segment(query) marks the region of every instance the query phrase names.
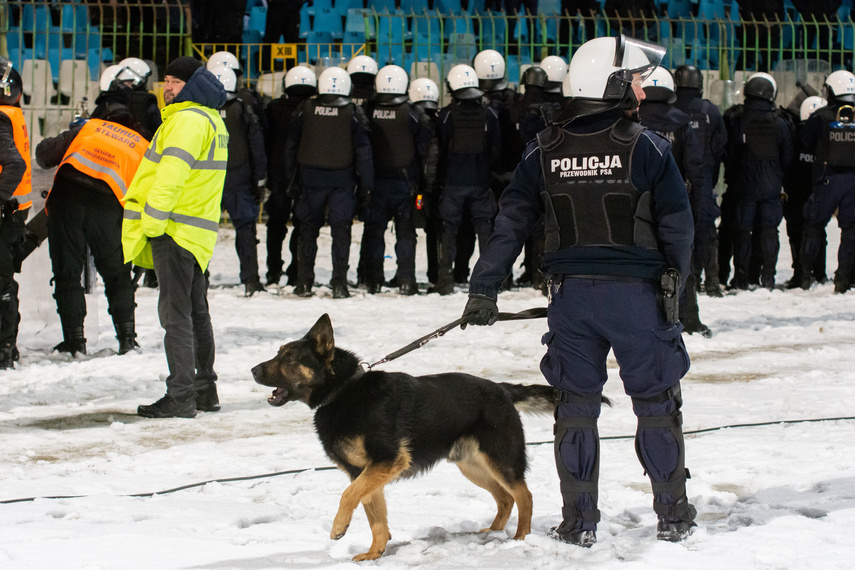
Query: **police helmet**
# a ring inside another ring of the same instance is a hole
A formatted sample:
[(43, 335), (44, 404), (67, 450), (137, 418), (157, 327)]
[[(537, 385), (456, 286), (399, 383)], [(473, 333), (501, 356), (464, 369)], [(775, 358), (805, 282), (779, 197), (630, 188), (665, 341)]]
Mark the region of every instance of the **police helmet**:
[(230, 52), (226, 51), (220, 51), (211, 55), (206, 64), (207, 70), (215, 73), (216, 68), (223, 66), (230, 68), (235, 72), (236, 76), (240, 76), (242, 71), (238, 58)]
[(578, 48), (574, 54), (568, 67), (569, 81), (572, 87), (572, 100), (568, 109), (571, 118), (603, 112), (612, 109), (633, 109), (639, 104), (632, 88), (633, 83), (642, 82), (660, 63), (665, 53), (665, 48), (621, 35), (616, 37), (601, 37), (590, 40)]
[(22, 80), (19, 74), (13, 67), (12, 62), (4, 57), (0, 56), (0, 104), (8, 106), (12, 106), (17, 105), (23, 92), (23, 85)]
[(99, 86), (101, 92), (111, 91), (116, 89), (115, 79), (122, 67), (118, 63), (105, 68), (100, 77)]
[(131, 87), (136, 88), (144, 86), (151, 74), (151, 69), (149, 65), (139, 58), (132, 57), (126, 58), (119, 62), (120, 69), (117, 74), (115, 79), (120, 82), (130, 82)]
[(800, 118), (802, 122), (808, 119), (812, 113), (821, 108), (827, 106), (827, 100), (819, 96), (808, 96), (802, 103), (800, 107)]
[(572, 91), (572, 87), (569, 74), (566, 74), (562, 82), (562, 96), (569, 99), (573, 97)]
[(669, 71), (662, 67), (657, 67), (641, 84), (644, 91), (646, 100), (653, 102), (664, 102), (669, 104), (673, 104), (677, 98), (675, 90), (675, 83), (674, 79)]
[(524, 71), (520, 80), (521, 84), (527, 87), (539, 87), (543, 88), (546, 84), (547, 80), (547, 74), (541, 67), (533, 66), (528, 68)]
[(751, 75), (745, 83), (743, 93), (746, 98), (751, 97), (765, 100), (773, 103), (777, 95), (777, 84), (773, 77), (767, 73), (762, 72), (758, 72)]
[(408, 98), (407, 90), (409, 82), (409, 78), (406, 72), (402, 67), (395, 65), (387, 65), (380, 69), (375, 79), (375, 91), (374, 100), (382, 104), (399, 104), (405, 102)]
[(544, 87), (545, 91), (551, 93), (557, 93), (561, 91), (562, 86), (562, 82), (567, 73), (568, 66), (564, 59), (558, 56), (553, 55), (544, 57), (539, 66), (546, 72), (547, 78), (546, 83)]
[(500, 52), (490, 49), (480, 51), (475, 57), (473, 63), (474, 68), (479, 81), (480, 88), (487, 90), (492, 90), (504, 88), (507, 84), (505, 77), (505, 61)]
[(855, 75), (849, 71), (843, 70), (839, 70), (830, 74), (825, 81), (825, 90), (828, 101), (835, 103), (844, 103), (855, 104)]
[(372, 57), (364, 55), (359, 55), (351, 59), (348, 63), (346, 68), (347, 74), (349, 74), (353, 83), (359, 85), (372, 84), (378, 72), (378, 64)]
[(434, 110), (438, 108), (439, 93), (439, 89), (435, 82), (428, 78), (419, 78), (412, 81), (409, 86), (408, 93), (411, 102), (416, 103), (422, 103), (425, 108)]
[(307, 67), (298, 65), (290, 69), (283, 78), (282, 83), (283, 91), (289, 95), (297, 97), (308, 97), (317, 93), (317, 78), (314, 72)]
[(449, 90), (454, 98), (460, 100), (471, 100), (480, 98), (484, 95), (484, 91), (480, 89), (477, 74), (471, 66), (463, 64), (458, 64), (451, 68), (447, 76), (447, 85)]
[(674, 73), (674, 81), (677, 89), (683, 88), (696, 89), (703, 93), (703, 77), (701, 72), (696, 66), (686, 64), (677, 67)]
[(233, 69), (225, 66), (219, 66), (218, 68), (211, 72), (223, 86), (225, 90), (229, 94), (234, 94), (237, 89), (237, 77)]
[(352, 84), (350, 75), (345, 70), (340, 67), (329, 67), (322, 72), (318, 79), (318, 99), (321, 104), (332, 106), (343, 106), (350, 102), (350, 95)]

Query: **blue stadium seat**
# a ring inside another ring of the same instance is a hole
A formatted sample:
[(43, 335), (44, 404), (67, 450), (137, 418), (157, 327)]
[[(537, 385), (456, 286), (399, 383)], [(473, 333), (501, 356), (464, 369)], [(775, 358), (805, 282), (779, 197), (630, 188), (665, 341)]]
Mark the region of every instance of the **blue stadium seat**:
[(103, 48), (99, 47), (94, 47), (89, 49), (86, 55), (91, 77), (99, 78), (101, 73), (100, 69), (102, 62), (111, 62), (114, 58), (111, 48)]
[(426, 34), (417, 33), (413, 39), (412, 53), (415, 61), (428, 61), (439, 62), (442, 57), (443, 49), (438, 35), (433, 35), (429, 38)]
[(245, 29), (242, 34), (242, 43), (247, 44), (257, 44), (262, 42), (263, 37), (263, 33), (255, 29)]
[(333, 43), (333, 39), (331, 33), (327, 31), (313, 31), (309, 31), (306, 41), (306, 46), (309, 60), (315, 62), (322, 58), (332, 56), (331, 44)]
[(264, 35), (266, 26), (267, 11), (267, 7), (263, 6), (255, 6), (249, 10), (249, 19), (245, 30), (254, 30), (260, 32), (262, 36)]
[(395, 0), (368, 0), (367, 5), (367, 9), (375, 11), (379, 13), (384, 11), (393, 12), (396, 10)]
[(537, 14), (552, 15), (561, 15), (561, 0), (538, 0), (537, 9)]
[(496, 16), (482, 16), (480, 22), (480, 31), (481, 39), (485, 48), (490, 48), (505, 53), (507, 44), (511, 40), (507, 37), (507, 24), (505, 19), (502, 15)]
[(312, 0), (312, 2), (308, 9), (310, 15), (315, 16), (322, 11), (329, 10), (333, 10), (333, 4), (332, 0)]
[(313, 23), (312, 30), (318, 32), (329, 32), (333, 40), (340, 40), (343, 35), (343, 27), (341, 13), (333, 8), (317, 11)]
[(444, 17), (444, 35), (447, 40), (452, 34), (471, 33), (475, 30), (474, 29), (472, 18), (464, 13), (459, 12), (452, 16)]
[[(361, 34), (368, 39), (373, 39), (376, 35), (374, 17), (364, 17), (365, 11), (362, 9), (348, 9), (345, 24), (345, 33), (354, 33)], [(366, 21), (367, 23), (367, 31), (366, 28)]]
[(441, 32), (440, 19), (433, 17), (429, 18), (421, 17), (413, 18), (413, 34), (426, 37), (430, 37), (431, 41), (435, 43), (440, 43), (441, 39)]
[(85, 5), (80, 5), (62, 4), (60, 25), (61, 31), (66, 33), (81, 32), (85, 32), (89, 23), (88, 7)]
[(311, 22), (311, 18), (309, 14), (309, 8), (307, 4), (303, 4), (300, 10), (300, 14), (299, 35), (300, 38), (306, 38), (311, 30), (312, 29)]
[(36, 59), (45, 59), (49, 50), (63, 48), (63, 41), (61, 33), (57, 27), (55, 31), (47, 32), (38, 32), (33, 35), (33, 48)]
[(411, 13), (422, 14), (429, 9), (427, 0), (401, 0), (400, 9), (405, 13)]
[(692, 5), (691, 0), (669, 0), (667, 4), (666, 13), (667, 17), (672, 18), (692, 18)]
[(24, 3), (22, 7), (20, 27), (26, 32), (37, 31), (46, 32), (51, 26), (51, 19), (49, 9), (47, 4), (42, 4)]
[(335, 0), (334, 4), (334, 8), (340, 12), (345, 13), (352, 9), (358, 9), (360, 10), (364, 9), (364, 4), (363, 0)]
[(95, 49), (100, 50), (102, 41), (102, 35), (97, 31), (93, 31), (94, 28), (90, 28), (89, 34), (83, 33), (74, 34), (73, 49), (75, 58), (83, 58), (87, 57), (91, 49)]
[(377, 43), (401, 43), (410, 37), (410, 33), (408, 25), (407, 19), (401, 16), (401, 12), (393, 16), (388, 13), (384, 13), (379, 16), (377, 24)]
[(458, 14), (462, 12), (461, 0), (434, 0), (433, 9), (444, 14)]

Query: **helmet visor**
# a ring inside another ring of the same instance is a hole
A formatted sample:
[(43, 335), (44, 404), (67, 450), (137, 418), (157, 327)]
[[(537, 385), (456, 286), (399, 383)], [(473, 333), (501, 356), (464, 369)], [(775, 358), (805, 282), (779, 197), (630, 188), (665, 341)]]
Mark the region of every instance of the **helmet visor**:
[(644, 81), (661, 63), (666, 52), (664, 47), (621, 35), (618, 39), (618, 43), (615, 55), (615, 67), (621, 67), (626, 81), (636, 82)]

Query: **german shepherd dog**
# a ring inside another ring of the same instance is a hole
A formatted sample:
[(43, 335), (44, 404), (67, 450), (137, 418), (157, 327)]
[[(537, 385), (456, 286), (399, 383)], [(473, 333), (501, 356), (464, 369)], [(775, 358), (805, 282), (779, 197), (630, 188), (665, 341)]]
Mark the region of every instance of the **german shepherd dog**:
[(351, 483), (342, 495), (330, 534), (332, 540), (345, 535), (356, 507), (362, 503), (373, 534), (370, 550), (354, 557), (355, 561), (378, 559), (383, 553), (390, 536), (383, 488), (388, 482), (424, 473), (443, 458), (457, 464), (464, 476), (490, 493), (497, 503), (497, 515), (486, 531), (502, 530), (508, 521), (515, 501), (518, 507), (518, 525), (514, 539), (521, 540), (531, 532), (532, 497), (525, 481), (527, 462), (523, 427), (515, 406), (528, 413), (552, 414), (554, 410), (554, 390), (550, 386), (502, 384), (462, 373), (446, 373), (415, 377), (401, 372), (363, 371), (355, 354), (335, 346), (331, 320), (325, 313), (303, 338), (281, 346), (275, 357), (251, 369), (256, 383), (275, 388), (267, 402), (276, 407), (291, 401), (302, 401), (315, 411), (315, 429), (329, 458), (350, 477)]

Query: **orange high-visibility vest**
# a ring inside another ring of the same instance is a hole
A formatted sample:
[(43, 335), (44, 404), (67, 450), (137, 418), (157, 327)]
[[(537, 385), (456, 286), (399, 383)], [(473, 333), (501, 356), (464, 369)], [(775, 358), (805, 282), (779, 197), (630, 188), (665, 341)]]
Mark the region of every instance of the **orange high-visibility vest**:
[[(32, 203), (32, 182), (31, 155), (28, 134), (23, 112), (20, 108), (16, 107), (0, 105), (0, 111), (6, 114), (12, 122), (14, 134), (14, 142), (19, 153), (24, 160), (26, 165), (26, 170), (19, 184), (13, 194), (13, 198), (17, 200), (19, 204), (18, 210), (25, 210), (31, 207)], [(2, 166), (0, 166), (0, 172), (2, 172)]]
[(119, 202), (124, 206), (124, 197), (148, 146), (149, 141), (136, 132), (120, 124), (91, 118), (80, 130), (68, 148), (60, 165), (70, 164), (77, 170), (93, 178), (103, 181), (109, 185)]

